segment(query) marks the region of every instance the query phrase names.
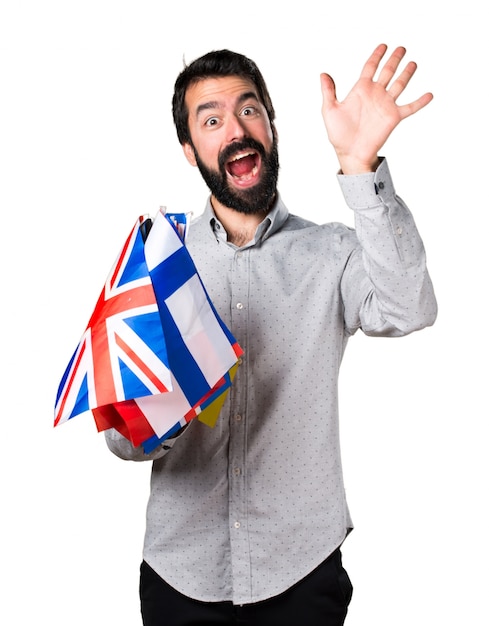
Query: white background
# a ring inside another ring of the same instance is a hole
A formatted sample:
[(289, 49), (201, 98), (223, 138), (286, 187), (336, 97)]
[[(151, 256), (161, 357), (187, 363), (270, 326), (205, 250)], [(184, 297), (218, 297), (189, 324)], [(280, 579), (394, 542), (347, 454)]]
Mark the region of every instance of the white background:
[(335, 79), (340, 99), (346, 94), (376, 44), (404, 45), (420, 69), (401, 102), (432, 90), (436, 98), (427, 108), (402, 123), (385, 148), (397, 190), (415, 214), (426, 248), (441, 312), (435, 327), (400, 340), (368, 339), (359, 333), (349, 344), (341, 377), (342, 444), (348, 497), (356, 529), (344, 545), (344, 561), (355, 586), (348, 626), (489, 625), (487, 598), (487, 415), (487, 164), (487, 42), (481, 5), (473, 0), (439, 3), (417, 0), (399, 4), (391, 0), (340, 2), (209, 2), (2, 0), (0, 7), (0, 173), (2, 305), (1, 378), (2, 423), (0, 568), (2, 576), (0, 621), (11, 626), (35, 623), (134, 626), (140, 623), (137, 589), (150, 465), (122, 462), (109, 453), (91, 418), (82, 416), (59, 428), (52, 428), (54, 400), (59, 380), (92, 311), (103, 282), (124, 239), (140, 213), (154, 214), (160, 205), (200, 213), (207, 193), (197, 173), (184, 159), (173, 128), (170, 109), (173, 84), (183, 62), (215, 48), (228, 47), (254, 58), (265, 74), (277, 113), (281, 160), (280, 190), (291, 211), (320, 222), (335, 220), (352, 223), (334, 178), (337, 166), (320, 117), (319, 73), (327, 70)]

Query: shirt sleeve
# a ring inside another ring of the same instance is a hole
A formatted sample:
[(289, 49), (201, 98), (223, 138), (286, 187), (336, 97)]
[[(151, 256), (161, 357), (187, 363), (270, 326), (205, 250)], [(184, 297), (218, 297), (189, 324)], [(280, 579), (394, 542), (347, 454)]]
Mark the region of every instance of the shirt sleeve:
[(353, 333), (360, 327), (367, 335), (388, 336), (401, 336), (434, 324), (437, 313), (437, 305), (431, 280), (427, 269), (425, 250), (411, 213), (405, 204), (396, 194), (386, 160), (383, 159), (376, 172), (359, 175), (337, 175), (346, 202), (355, 213), (355, 229), (358, 243), (349, 256), (343, 275), (341, 287), (345, 313), (345, 324), (348, 332)]
[(141, 446), (135, 447), (131, 442), (114, 429), (109, 429), (104, 432), (106, 443), (111, 452), (123, 460), (142, 461), (152, 461), (160, 458), (164, 456), (170, 451), (177, 440), (183, 434), (183, 430), (177, 435), (164, 441), (154, 450), (150, 453), (146, 454)]

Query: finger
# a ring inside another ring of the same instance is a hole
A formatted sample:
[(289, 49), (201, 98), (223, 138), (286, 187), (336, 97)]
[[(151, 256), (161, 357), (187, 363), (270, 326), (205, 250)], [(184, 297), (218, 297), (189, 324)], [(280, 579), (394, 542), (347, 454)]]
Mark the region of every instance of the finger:
[(372, 80), (387, 49), (387, 46), (384, 44), (379, 44), (376, 48), (365, 64), (362, 70), (361, 74), (361, 78), (366, 78)]
[(321, 73), (320, 77), (322, 94), (323, 98), (323, 108), (329, 108), (333, 106), (337, 101), (336, 96), (336, 89), (334, 81), (330, 75), (325, 73)]
[(389, 83), (396, 72), (402, 60), (406, 53), (406, 49), (403, 47), (397, 47), (394, 51), (382, 69), (377, 80), (378, 84), (379, 84), (386, 88)]
[(433, 94), (429, 92), (426, 93), (415, 101), (411, 103), (397, 107), (402, 120), (409, 116), (415, 113), (423, 108), (433, 100)]
[(413, 62), (409, 62), (403, 71), (396, 79), (388, 90), (389, 93), (395, 101), (404, 90), (407, 86), (417, 69), (417, 64)]

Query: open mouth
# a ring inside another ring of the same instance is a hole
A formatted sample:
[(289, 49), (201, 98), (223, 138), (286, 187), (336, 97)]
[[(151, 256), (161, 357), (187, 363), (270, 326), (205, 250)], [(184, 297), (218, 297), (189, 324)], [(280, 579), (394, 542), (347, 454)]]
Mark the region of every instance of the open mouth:
[(259, 170), (260, 162), (260, 155), (255, 151), (250, 150), (238, 153), (226, 163), (226, 170), (236, 183), (247, 183), (251, 181), (255, 178)]

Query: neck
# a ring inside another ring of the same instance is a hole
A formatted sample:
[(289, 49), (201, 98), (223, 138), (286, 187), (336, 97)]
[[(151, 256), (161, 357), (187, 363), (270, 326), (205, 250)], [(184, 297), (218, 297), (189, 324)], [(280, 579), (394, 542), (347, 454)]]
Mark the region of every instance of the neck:
[(257, 228), (264, 218), (268, 213), (270, 209), (251, 214), (247, 214), (239, 212), (234, 209), (225, 206), (220, 203), (212, 196), (211, 201), (212, 206), (217, 217), (225, 229), (228, 237), (228, 241), (239, 247), (244, 245), (253, 239)]

